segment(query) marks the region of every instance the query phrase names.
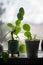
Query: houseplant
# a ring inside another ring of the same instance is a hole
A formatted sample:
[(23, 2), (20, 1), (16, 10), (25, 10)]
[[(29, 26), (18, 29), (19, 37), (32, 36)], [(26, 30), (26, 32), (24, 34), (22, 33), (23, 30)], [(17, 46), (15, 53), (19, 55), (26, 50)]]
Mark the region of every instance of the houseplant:
[(21, 53), (25, 53), (26, 52), (26, 48), (25, 44), (21, 43), (19, 45), (19, 52)]
[(26, 37), (26, 41), (25, 39), (26, 44), (27, 56), (29, 58), (37, 58), (38, 56), (37, 57), (39, 45), (40, 40), (36, 38), (36, 34), (33, 39), (32, 35), (31, 30), (30, 32), (31, 26), (28, 24), (24, 24), (23, 27), (24, 32), (25, 30), (24, 34)]
[[(12, 57), (13, 57), (13, 53), (14, 53), (18, 52), (19, 48), (18, 50), (18, 42), (20, 42), (16, 39), (19, 39), (20, 40), (18, 36), (19, 32), (20, 34), (21, 29), (20, 25), (22, 20), (23, 20), (24, 13), (24, 9), (22, 7), (19, 9), (19, 13), (17, 15), (17, 20), (15, 21), (15, 25), (11, 23), (6, 24), (11, 28), (11, 38), (8, 42), (8, 50), (12, 53)], [(16, 37), (13, 37), (14, 34)]]
[(9, 54), (7, 52), (3, 52), (2, 54), (2, 58), (4, 63), (7, 63), (9, 58)]
[(26, 47), (25, 43), (19, 43), (19, 57), (22, 58), (26, 58)]

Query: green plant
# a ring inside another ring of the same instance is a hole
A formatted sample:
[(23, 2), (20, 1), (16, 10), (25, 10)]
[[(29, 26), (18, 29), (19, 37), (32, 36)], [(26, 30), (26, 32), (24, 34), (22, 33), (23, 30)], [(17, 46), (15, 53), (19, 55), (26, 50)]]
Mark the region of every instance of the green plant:
[(35, 34), (32, 38), (32, 33), (30, 32), (31, 26), (28, 24), (24, 24), (23, 27), (24, 31), (25, 29), (24, 35), (30, 40), (37, 40), (37, 35)]
[(21, 43), (19, 45), (19, 52), (21, 53), (25, 53), (26, 51), (26, 45)]
[(23, 27), (24, 31), (25, 30), (24, 34), (29, 40), (32, 39), (32, 35), (30, 31), (30, 27), (31, 28), (29, 24), (24, 24)]
[(3, 52), (2, 57), (4, 62), (7, 63), (7, 62), (9, 58), (9, 56), (7, 52)]
[(22, 19), (23, 21), (24, 10), (22, 6), (19, 10), (19, 14), (18, 12), (17, 17), (18, 18), (15, 22), (16, 25), (14, 25), (11, 23), (6, 24), (12, 29), (11, 34), (12, 41), (13, 39), (14, 41), (13, 34), (15, 34), (17, 39), (19, 37), (17, 36), (20, 31), (21, 31), (21, 27), (20, 26)]

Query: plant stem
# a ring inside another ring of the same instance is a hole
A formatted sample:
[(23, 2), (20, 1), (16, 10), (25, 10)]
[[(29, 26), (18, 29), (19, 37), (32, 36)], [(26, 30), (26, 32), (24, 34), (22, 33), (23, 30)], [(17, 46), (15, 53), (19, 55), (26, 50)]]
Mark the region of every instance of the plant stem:
[(13, 40), (14, 40), (13, 36), (13, 32), (11, 32), (12, 41)]

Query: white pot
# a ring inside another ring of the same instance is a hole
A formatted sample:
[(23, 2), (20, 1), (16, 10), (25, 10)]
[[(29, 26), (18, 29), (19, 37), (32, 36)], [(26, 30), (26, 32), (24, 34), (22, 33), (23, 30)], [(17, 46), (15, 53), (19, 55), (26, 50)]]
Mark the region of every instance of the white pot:
[(19, 58), (27, 58), (27, 54), (25, 53), (20, 53), (19, 56)]

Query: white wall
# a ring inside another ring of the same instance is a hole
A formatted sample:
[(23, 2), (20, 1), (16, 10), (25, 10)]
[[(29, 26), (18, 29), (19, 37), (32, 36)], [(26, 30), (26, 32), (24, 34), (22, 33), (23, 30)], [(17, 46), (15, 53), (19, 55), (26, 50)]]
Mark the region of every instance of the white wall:
[(39, 39), (43, 39), (43, 24), (35, 24), (37, 25), (33, 24), (35, 25), (31, 25), (31, 30), (32, 34), (37, 34), (37, 35)]

